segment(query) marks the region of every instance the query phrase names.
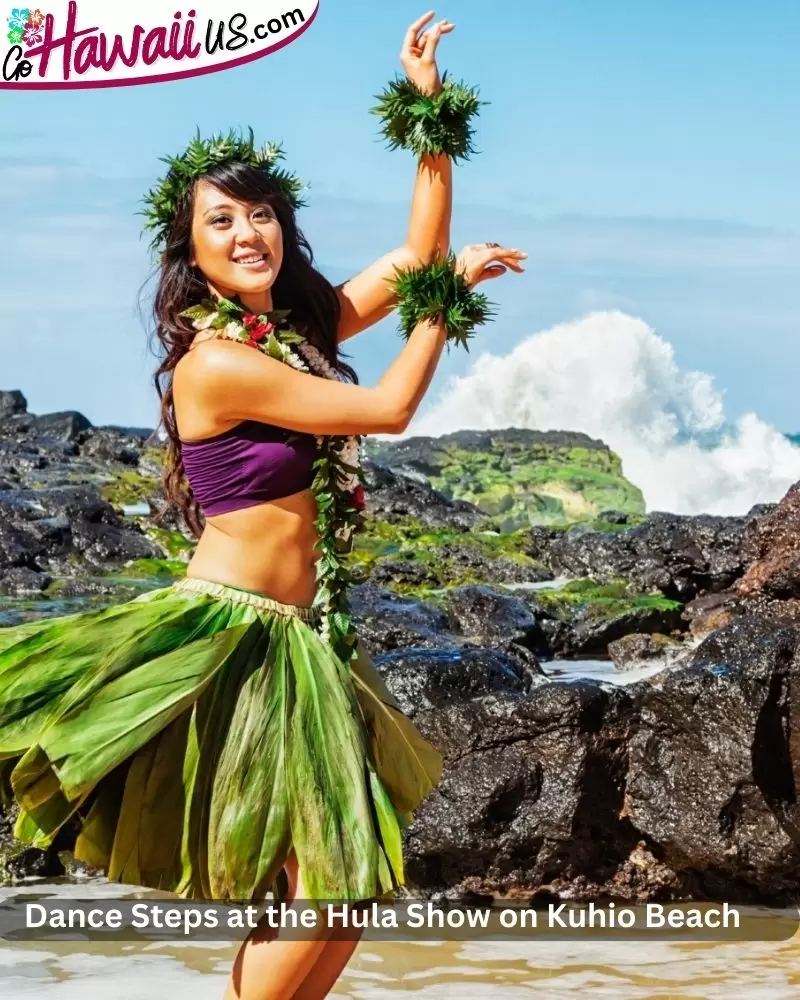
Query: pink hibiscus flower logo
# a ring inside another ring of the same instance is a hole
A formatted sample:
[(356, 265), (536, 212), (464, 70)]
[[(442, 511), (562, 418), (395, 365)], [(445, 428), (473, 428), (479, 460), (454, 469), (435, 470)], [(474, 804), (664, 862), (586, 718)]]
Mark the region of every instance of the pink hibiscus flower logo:
[(43, 41), (43, 32), (41, 26), (28, 23), (25, 28), (23, 34), (23, 40), (26, 46), (30, 47), (39, 44)]

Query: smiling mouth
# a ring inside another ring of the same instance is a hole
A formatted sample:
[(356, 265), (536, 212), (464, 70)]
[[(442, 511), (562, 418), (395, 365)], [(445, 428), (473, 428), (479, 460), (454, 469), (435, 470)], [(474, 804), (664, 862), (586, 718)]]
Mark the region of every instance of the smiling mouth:
[(262, 265), (266, 265), (267, 259), (265, 254), (253, 254), (233, 261), (238, 264), (250, 268), (256, 268)]

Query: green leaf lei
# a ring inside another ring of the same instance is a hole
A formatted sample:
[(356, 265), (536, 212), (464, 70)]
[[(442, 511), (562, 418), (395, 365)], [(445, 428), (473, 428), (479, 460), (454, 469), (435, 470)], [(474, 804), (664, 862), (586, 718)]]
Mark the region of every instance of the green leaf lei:
[(483, 324), (493, 316), (493, 307), (485, 295), (471, 291), (463, 275), (456, 269), (456, 256), (451, 252), (445, 256), (439, 255), (432, 263), (406, 269), (395, 269), (394, 291), (397, 296), (401, 333), (407, 338), (419, 322), (443, 317), (448, 345), (453, 342), (468, 350), (468, 342), (475, 327)]
[(377, 97), (378, 104), (370, 110), (382, 119), (382, 133), (392, 149), (400, 147), (411, 150), (418, 156), (444, 154), (456, 162), (460, 159), (466, 160), (476, 151), (473, 146), (474, 129), (471, 123), (482, 105), (488, 103), (479, 100), (476, 89), (450, 81), (445, 73), (442, 79), (442, 89), (438, 95), (427, 95), (406, 78), (397, 78), (389, 83), (386, 89)]
[[(318, 588), (316, 602), (322, 609), (321, 636), (344, 662), (349, 662), (354, 653), (356, 638), (347, 597), (351, 576), (345, 559), (352, 547), (352, 536), (363, 524), (363, 490), (358, 438), (332, 435), (317, 436), (318, 457), (314, 464), (315, 476), (311, 487), (317, 505), (318, 559), (316, 565)], [(218, 336), (239, 341), (299, 370), (334, 379), (340, 376), (323, 355), (298, 332), (284, 323), (290, 312), (277, 310), (256, 316), (248, 313), (238, 301), (222, 298), (218, 300), (207, 299), (179, 314), (189, 319), (196, 330), (216, 329)]]
[(199, 130), (185, 151), (174, 157), (161, 157), (169, 168), (168, 172), (144, 198), (145, 207), (139, 214), (145, 217), (144, 230), (154, 232), (151, 244), (151, 251), (159, 252), (165, 247), (172, 220), (195, 180), (220, 164), (238, 161), (261, 169), (291, 205), (296, 209), (306, 205), (300, 194), (304, 186), (296, 175), (276, 165), (285, 157), (279, 144), (268, 143), (259, 148), (255, 148), (253, 131), (251, 127), (246, 137), (231, 130), (227, 133), (213, 134), (207, 139), (202, 139)]

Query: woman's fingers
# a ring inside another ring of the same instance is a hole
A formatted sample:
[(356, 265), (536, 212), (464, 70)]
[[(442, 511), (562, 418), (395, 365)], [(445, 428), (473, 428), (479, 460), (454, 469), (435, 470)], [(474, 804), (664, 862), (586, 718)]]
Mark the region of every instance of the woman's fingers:
[(432, 62), (435, 60), (435, 53), (442, 34), (448, 33), (453, 30), (455, 26), (444, 20), (428, 29), (420, 40), (420, 44), (422, 48), (422, 59)]
[(500, 262), (515, 270), (520, 269), (519, 261), (526, 259), (528, 255), (524, 252), (516, 249), (508, 249), (501, 246), (496, 248), (487, 248), (486, 257), (487, 262), (493, 260)]
[(489, 280), (500, 276), (506, 272), (506, 268), (501, 265), (491, 265), (484, 269), (481, 274), (479, 280)]
[(409, 52), (414, 48), (418, 47), (418, 37), (421, 27), (433, 18), (435, 11), (430, 10), (411, 25), (408, 29), (404, 38), (402, 49), (402, 54)]
[(422, 57), (432, 59), (441, 35), (449, 33), (455, 29), (455, 25), (443, 19), (437, 24), (430, 27), (421, 33), (415, 33), (412, 38), (411, 28), (405, 39), (401, 53), (401, 59), (418, 59)]
[(519, 262), (526, 258), (527, 254), (519, 250), (511, 250), (501, 247), (496, 248), (487, 248), (488, 252), (483, 253), (484, 262), (479, 281), (498, 277), (510, 270), (516, 273), (524, 273), (524, 268)]
[(435, 53), (441, 34), (441, 25), (437, 24), (430, 29), (425, 34), (424, 43), (422, 43), (422, 49), (421, 60), (433, 63), (435, 60)]
[(509, 270), (519, 273), (524, 273), (524, 267), (520, 263), (528, 257), (527, 253), (516, 248), (509, 248), (499, 245), (483, 243), (467, 245), (457, 258), (459, 269), (463, 272), (469, 283), (473, 285), (482, 281), (501, 276)]
[(518, 273), (524, 272), (524, 268), (519, 262), (527, 258), (527, 254), (520, 251), (515, 251), (511, 253), (498, 258), (499, 263), (500, 262), (510, 269)]

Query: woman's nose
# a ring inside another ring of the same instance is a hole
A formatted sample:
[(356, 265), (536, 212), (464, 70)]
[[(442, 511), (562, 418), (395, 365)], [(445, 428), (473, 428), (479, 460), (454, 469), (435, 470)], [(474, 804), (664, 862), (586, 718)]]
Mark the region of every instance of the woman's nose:
[(252, 242), (260, 237), (260, 233), (250, 219), (245, 219), (237, 226), (236, 237), (239, 242)]

